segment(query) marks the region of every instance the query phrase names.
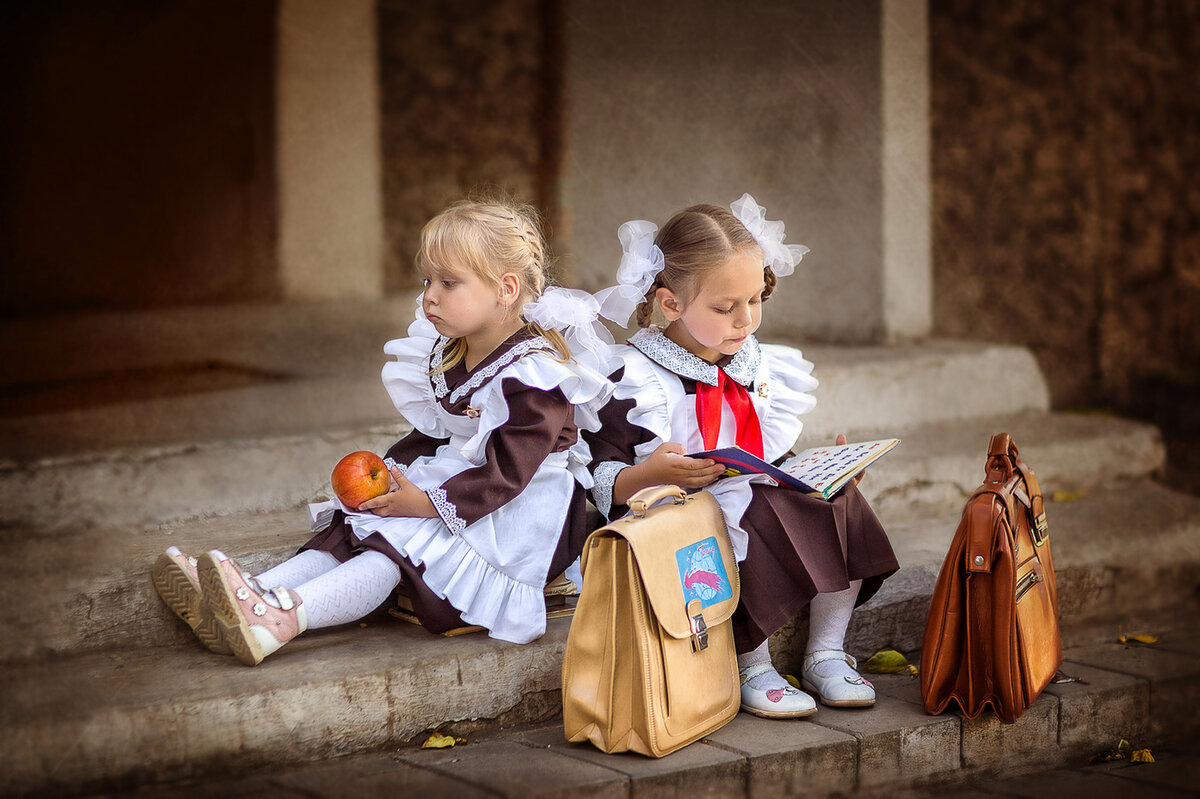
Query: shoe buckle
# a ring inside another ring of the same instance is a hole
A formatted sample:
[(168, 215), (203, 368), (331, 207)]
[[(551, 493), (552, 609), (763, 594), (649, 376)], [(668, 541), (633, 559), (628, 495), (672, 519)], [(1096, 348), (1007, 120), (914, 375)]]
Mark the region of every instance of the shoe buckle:
[(705, 650), (708, 645), (708, 628), (702, 614), (702, 607), (699, 599), (694, 599), (687, 603), (686, 609), (692, 634), (691, 639), (692, 652), (698, 652)]

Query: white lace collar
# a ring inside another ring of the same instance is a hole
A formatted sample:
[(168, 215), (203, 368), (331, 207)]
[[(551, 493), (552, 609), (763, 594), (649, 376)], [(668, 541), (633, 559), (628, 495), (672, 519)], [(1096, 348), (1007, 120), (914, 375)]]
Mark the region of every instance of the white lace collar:
[[(661, 328), (652, 325), (638, 331), (629, 339), (629, 343), (659, 365), (680, 376), (715, 387), (718, 383), (718, 366), (701, 359), (665, 336)], [(751, 387), (761, 364), (761, 350), (756, 338), (751, 335), (723, 370), (728, 377), (744, 387)]]
[(494, 376), (501, 370), (532, 350), (553, 350), (553, 346), (542, 336), (526, 339), (515, 344), (485, 367), (471, 373), (469, 378), (451, 392), (445, 378), (445, 372), (441, 369), (445, 347), (449, 342), (449, 337), (439, 336), (430, 357), (431, 378), (436, 399), (441, 400), (449, 394), (451, 404), (456, 403)]

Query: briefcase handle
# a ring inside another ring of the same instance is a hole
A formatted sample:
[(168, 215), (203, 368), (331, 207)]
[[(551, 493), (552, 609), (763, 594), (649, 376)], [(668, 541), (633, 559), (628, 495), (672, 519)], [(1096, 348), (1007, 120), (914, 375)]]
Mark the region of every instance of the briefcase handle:
[(673, 498), (676, 504), (683, 504), (686, 500), (686, 492), (681, 488), (674, 485), (665, 484), (643, 488), (637, 492), (628, 500), (627, 504), (635, 518), (643, 518), (650, 507), (661, 500), (667, 498)]
[(1006, 484), (1012, 477), (1017, 466), (1019, 453), (1017, 446), (1008, 433), (999, 433), (992, 436), (989, 442), (988, 453), (988, 458), (985, 469), (987, 475), (986, 482), (996, 484)]

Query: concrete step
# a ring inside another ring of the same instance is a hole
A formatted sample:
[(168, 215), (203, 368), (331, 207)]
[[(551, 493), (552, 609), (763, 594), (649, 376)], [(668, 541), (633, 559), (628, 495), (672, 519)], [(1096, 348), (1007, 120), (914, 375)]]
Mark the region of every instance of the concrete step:
[[(882, 520), (889, 523), (958, 509), (983, 480), (987, 444), (994, 433), (1008, 432), (1018, 445), (1022, 458), (1035, 470), (1044, 493), (1076, 489), (1116, 479), (1139, 478), (1162, 471), (1166, 454), (1159, 432), (1153, 426), (1109, 416), (1032, 412), (937, 422), (905, 428), (892, 434), (902, 438), (902, 445), (871, 468), (860, 487)], [(885, 428), (872, 431), (854, 431), (857, 440), (890, 436)]]
[[(407, 741), (427, 730), (461, 720), (486, 720), (489, 727), (549, 718), (558, 712), (560, 668), (569, 620), (551, 621), (546, 636), (526, 646), (509, 645), (477, 635), (443, 639), (382, 615), (359, 625), (304, 635), (254, 670), (207, 652), (194, 639), (175, 646), (125, 646), (6, 664), (0, 695), (0, 741), (13, 765), (1, 778), (5, 792), (58, 789), (64, 786), (187, 775), (214, 764), (229, 768), (307, 761)], [(1148, 480), (1131, 480), (1096, 489), (1078, 501), (1053, 503), (1048, 510), (1065, 624), (1098, 619), (1114, 628), (1195, 596), (1200, 583), (1200, 499), (1172, 492)], [(850, 652), (862, 657), (889, 645), (911, 653), (919, 644), (932, 583), (958, 519), (956, 515), (895, 524), (890, 530), (903, 570), (854, 616), (847, 642)], [(54, 603), (33, 603), (9, 582), (5, 641), (31, 637), (30, 627), (54, 623)], [(887, 721), (846, 735), (850, 748), (944, 735), (956, 741), (967, 723), (945, 716), (928, 722), (959, 725), (952, 728), (902, 734)], [(115, 596), (93, 608), (119, 627), (182, 625), (162, 609), (155, 617), (128, 597)], [(795, 672), (800, 650), (799, 624), (772, 639), (778, 666)], [(1061, 718), (1060, 705), (1051, 697), (1028, 724), (1057, 737)], [(85, 571), (89, 553), (66, 548), (75, 561), (38, 564), (50, 577)], [(984, 721), (979, 745), (991, 740), (1004, 753), (1006, 729)], [(1090, 667), (1111, 668), (1112, 657), (1096, 655), (1080, 662)], [(749, 757), (734, 738), (725, 747)], [(114, 609), (100, 610), (102, 604), (119, 604), (127, 618)], [(971, 763), (989, 763), (990, 749)], [(883, 762), (906, 763), (880, 751)], [(1172, 692), (1157, 701), (1171, 706)], [(1194, 674), (1195, 656), (1186, 659)]]
[[(257, 572), (289, 556), (306, 538), (306, 514), (298, 509), (258, 513), (244, 511), (240, 514), (181, 522), (165, 522), (142, 529), (105, 524), (31, 529), (14, 523), (0, 533), (9, 542), (0, 553), (0, 562), (10, 575), (29, 575), (10, 579), (5, 587), (19, 598), (17, 606), (50, 602), (55, 613), (16, 613), (0, 620), (8, 657), (32, 657), (41, 651), (58, 653), (133, 643), (140, 646), (182, 643), (187, 638), (154, 593), (147, 575), (156, 555), (171, 544), (190, 554), (217, 547), (231, 554)], [(951, 532), (964, 499), (980, 483), (985, 450), (990, 434), (1003, 430), (1010, 432), (1038, 472), (1047, 493), (1059, 488), (1074, 489), (1105, 479), (1144, 477), (1162, 465), (1162, 445), (1154, 427), (1113, 418), (1032, 413), (1013, 417), (996, 417), (930, 424), (903, 431), (904, 443), (875, 466), (861, 486), (887, 526), (940, 515)], [(323, 438), (330, 462), (349, 442)], [(243, 500), (252, 505), (256, 495), (246, 488)], [(210, 472), (223, 475), (220, 464), (212, 463)]]
[[(485, 661), (471, 636), (447, 641), (383, 629), (327, 634), (296, 645), (296, 656), (251, 671), (226, 659), (196, 657), (196, 651), (87, 656), (76, 661), (70, 684), (31, 668), (11, 673), (0, 715), (0, 734), (8, 766), (0, 780), (4, 794), (117, 795), (140, 785), (137, 796), (331, 796), (422, 791), (434, 796), (625, 796), (657, 793), (722, 796), (895, 796), (907, 789), (950, 785), (1085, 761), (1089, 754), (1110, 750), (1122, 738), (1147, 748), (1200, 731), (1200, 647), (1193, 607), (1156, 622), (1161, 641), (1152, 647), (1122, 647), (1110, 635), (1068, 638), (1063, 671), (1080, 682), (1050, 686), (1015, 724), (1002, 725), (989, 712), (971, 721), (953, 713), (929, 717), (921, 707), (918, 681), (906, 675), (872, 675), (879, 699), (872, 710), (822, 708), (809, 720), (780, 723), (740, 714), (726, 726), (664, 759), (602, 754), (587, 744), (567, 744), (562, 736), (557, 680), (542, 682), (520, 647), (496, 647)], [(532, 671), (521, 690), (537, 701), (515, 706), (505, 683), (495, 687), (489, 709), (503, 714), (504, 725), (458, 722), (472, 685), (495, 685), (490, 669), (510, 670), (524, 666)], [(421, 750), (418, 743), (434, 728), (468, 742), (448, 750)], [(436, 722), (421, 730), (412, 716), (437, 704)]]
[[(93, 406), (0, 418), (0, 524), (27, 524), (32, 513), (39, 527), (97, 524), (138, 528), (170, 520), (288, 509), (327, 495), (329, 470), (344, 453), (359, 449), (382, 450), (410, 428), (397, 416), (378, 379), (384, 340), (403, 333), (403, 326), (367, 326), (377, 335), (370, 348), (340, 361), (341, 349), (319, 343), (318, 333), (336, 329), (327, 309), (310, 311), (318, 318), (309, 329), (290, 316), (279, 333), (257, 349), (243, 341), (253, 332), (240, 317), (225, 321), (240, 334), (209, 332), (233, 372), (250, 374), (245, 385), (178, 394), (158, 384), (177, 380), (171, 358), (185, 359), (182, 369), (203, 355), (194, 343), (185, 348), (181, 331), (168, 326), (162, 337), (184, 348), (131, 362), (115, 361), (107, 366), (145, 388), (145, 395)], [(817, 363), (819, 405), (806, 422), (806, 440), (823, 441), (868, 425), (903, 438), (908, 430), (937, 423), (1000, 415), (1044, 412), (1049, 406), (1045, 383), (1030, 353), (1026, 349), (964, 342), (930, 342), (896, 347), (813, 347), (805, 353)], [(378, 307), (376, 320), (399, 313), (391, 304)], [(309, 351), (283, 347), (290, 341)], [(90, 372), (77, 377), (86, 386)]]

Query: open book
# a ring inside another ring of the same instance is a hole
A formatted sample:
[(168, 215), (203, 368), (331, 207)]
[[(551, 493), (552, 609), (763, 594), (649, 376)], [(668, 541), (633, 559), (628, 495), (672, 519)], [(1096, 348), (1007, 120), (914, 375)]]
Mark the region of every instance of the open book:
[(690, 457), (711, 459), (727, 466), (724, 477), (760, 473), (770, 477), (781, 485), (788, 486), (820, 498), (829, 499), (857, 475), (901, 442), (898, 438), (820, 447), (807, 449), (785, 461), (777, 467), (738, 447), (732, 447), (688, 454)]

